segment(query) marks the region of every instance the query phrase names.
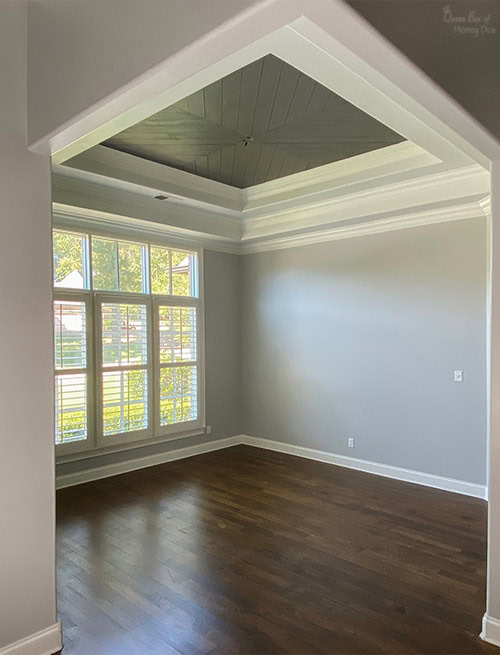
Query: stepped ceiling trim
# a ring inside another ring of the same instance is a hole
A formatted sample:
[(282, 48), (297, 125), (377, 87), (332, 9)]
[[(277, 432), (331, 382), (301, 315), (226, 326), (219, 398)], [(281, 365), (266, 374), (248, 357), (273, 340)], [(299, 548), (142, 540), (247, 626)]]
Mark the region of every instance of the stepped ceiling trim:
[(104, 146), (238, 188), (246, 188), (278, 179), (405, 141), (403, 137), (304, 73), (271, 53), (216, 81), (104, 141)]

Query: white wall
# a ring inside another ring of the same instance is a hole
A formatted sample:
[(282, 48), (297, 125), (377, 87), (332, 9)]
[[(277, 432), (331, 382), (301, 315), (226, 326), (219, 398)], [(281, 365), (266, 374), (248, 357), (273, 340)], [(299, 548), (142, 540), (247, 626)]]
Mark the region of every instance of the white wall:
[(51, 307), (50, 158), (30, 153), (26, 145), (26, 6), (24, 2), (1, 2), (0, 7), (0, 188), (1, 210), (0, 247), (0, 453), (0, 500), (1, 506), (0, 551), (0, 648), (55, 624), (55, 611), (53, 413), (53, 368)]
[(492, 265), (491, 314), (491, 382), (490, 415), (489, 472), (489, 523), (488, 546), (488, 592), (486, 618), (491, 617), (484, 626), (485, 636), (491, 639), (500, 647), (500, 476), (499, 472), (500, 466), (500, 290), (499, 286), (500, 276), (500, 161), (493, 163), (491, 176), (492, 188), (492, 208), (491, 230), (492, 238), (491, 261)]
[[(243, 433), (482, 485), (486, 484), (486, 219), (477, 218), (244, 256), (242, 276), (242, 397)], [(453, 382), (454, 369), (464, 370), (464, 383)], [(355, 449), (348, 448), (347, 437), (355, 437)]]

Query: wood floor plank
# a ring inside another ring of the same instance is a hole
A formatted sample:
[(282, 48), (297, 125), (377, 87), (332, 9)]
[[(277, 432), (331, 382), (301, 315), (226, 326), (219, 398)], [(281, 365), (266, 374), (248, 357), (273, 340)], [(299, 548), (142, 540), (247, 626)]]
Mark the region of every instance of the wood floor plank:
[(478, 639), (485, 602), (486, 548), (486, 505), (484, 501), (247, 446), (235, 447), (59, 491), (57, 495), (58, 581), (58, 606), (64, 633), (64, 655), (259, 655), (285, 653), (291, 655), (356, 655), (381, 653), (399, 655), (492, 654), (499, 651)]

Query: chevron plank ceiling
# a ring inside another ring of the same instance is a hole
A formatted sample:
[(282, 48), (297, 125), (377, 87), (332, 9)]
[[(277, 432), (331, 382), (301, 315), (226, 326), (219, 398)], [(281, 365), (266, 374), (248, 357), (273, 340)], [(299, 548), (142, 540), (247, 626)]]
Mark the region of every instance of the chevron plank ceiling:
[(236, 187), (244, 188), (401, 142), (404, 138), (312, 79), (273, 55), (268, 55), (214, 83), (105, 141), (103, 145)]

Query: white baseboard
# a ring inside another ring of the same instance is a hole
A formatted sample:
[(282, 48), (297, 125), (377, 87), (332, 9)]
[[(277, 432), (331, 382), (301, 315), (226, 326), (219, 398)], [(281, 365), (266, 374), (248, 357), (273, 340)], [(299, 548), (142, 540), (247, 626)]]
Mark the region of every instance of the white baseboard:
[(483, 485), (435, 475), (398, 467), (336, 454), (281, 442), (245, 435), (240, 435), (240, 443), (315, 460), (382, 476), (413, 483), (480, 498), (487, 499), (487, 488)]
[(491, 617), (485, 614), (482, 621), (482, 631), (480, 634), (481, 639), (492, 644), (496, 646), (500, 646), (500, 620)]
[(0, 655), (52, 655), (62, 649), (61, 624), (58, 622), (50, 627), (0, 649)]
[(153, 455), (136, 458), (116, 463), (88, 469), (64, 475), (61, 475), (56, 478), (56, 488), (59, 489), (77, 485), (92, 481), (109, 477), (161, 464), (168, 462), (210, 452), (237, 445), (241, 442), (240, 438), (238, 436), (209, 441), (199, 445), (180, 448), (166, 452)]
[(487, 487), (483, 485), (365, 460), (350, 457), (267, 439), (245, 435), (237, 435), (232, 437), (211, 441), (195, 446), (185, 447), (154, 455), (147, 456), (58, 476), (56, 480), (57, 489), (73, 486), (168, 462), (243, 444), (293, 455), (404, 481), (462, 494), (480, 498), (487, 499)]

